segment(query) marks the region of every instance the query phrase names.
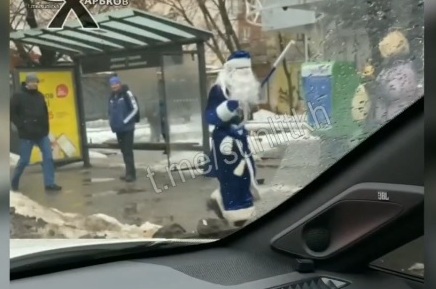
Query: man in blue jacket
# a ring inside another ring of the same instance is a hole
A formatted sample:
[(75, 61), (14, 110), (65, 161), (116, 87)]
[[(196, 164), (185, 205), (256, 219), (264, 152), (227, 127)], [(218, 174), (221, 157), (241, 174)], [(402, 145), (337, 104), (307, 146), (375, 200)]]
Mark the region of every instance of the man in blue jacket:
[(139, 121), (139, 107), (135, 97), (129, 89), (127, 85), (123, 85), (121, 81), (116, 75), (110, 78), (110, 84), (112, 91), (112, 93), (109, 99), (109, 119), (111, 130), (116, 134), (125, 165), (125, 175), (120, 177), (121, 180), (128, 182), (134, 182), (136, 179), (136, 170), (134, 160), (133, 146), (134, 142), (134, 137), (135, 123)]

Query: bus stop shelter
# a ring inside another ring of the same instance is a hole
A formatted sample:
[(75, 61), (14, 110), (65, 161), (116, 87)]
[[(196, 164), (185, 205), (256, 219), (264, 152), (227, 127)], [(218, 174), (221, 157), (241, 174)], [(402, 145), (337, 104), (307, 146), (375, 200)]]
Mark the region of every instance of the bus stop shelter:
[[(55, 157), (56, 163), (66, 163), (83, 161), (85, 166), (90, 166), (89, 147), (87, 140), (81, 74), (155, 67), (161, 69), (164, 86), (165, 115), (168, 120), (173, 110), (177, 110), (177, 103), (169, 100), (184, 87), (178, 87), (171, 83), (177, 77), (191, 71), (190, 77), (197, 79), (198, 88), (194, 94), (198, 96), (197, 110), (201, 116), (198, 124), (201, 128), (201, 141), (196, 145), (192, 143), (171, 143), (172, 125), (167, 125), (167, 138), (165, 143), (135, 143), (135, 149), (149, 150), (160, 149), (167, 151), (168, 159), (172, 150), (196, 150), (209, 152), (209, 129), (202, 112), (206, 107), (207, 90), (205, 50), (204, 43), (212, 37), (212, 33), (146, 12), (135, 9), (127, 8), (97, 15), (93, 18), (99, 23), (100, 29), (84, 29), (78, 20), (66, 22), (61, 30), (51, 30), (43, 28), (16, 31), (10, 34), (10, 39), (15, 42), (47, 49), (69, 56), (73, 64), (63, 65), (24, 67), (17, 68), (14, 74), (15, 86), (21, 83), (28, 72), (39, 73), (43, 78), (39, 86), (45, 89), (44, 93), (51, 112), (51, 138), (59, 147), (59, 153)], [(101, 144), (100, 147), (117, 148), (116, 144)], [(185, 45), (194, 45), (195, 49), (188, 51), (184, 50)], [(190, 63), (185, 65), (187, 59), (195, 59), (195, 67)], [(66, 102), (67, 95), (71, 95), (71, 102)], [(74, 110), (66, 110), (68, 106), (75, 106)], [(33, 163), (39, 162), (37, 156)], [(67, 85), (71, 81), (71, 88)]]

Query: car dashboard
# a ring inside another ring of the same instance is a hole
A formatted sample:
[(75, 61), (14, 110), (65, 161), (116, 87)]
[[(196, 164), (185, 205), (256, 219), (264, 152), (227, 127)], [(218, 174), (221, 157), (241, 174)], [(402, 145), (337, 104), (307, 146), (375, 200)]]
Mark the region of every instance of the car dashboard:
[(407, 289), (412, 288), (400, 278), (392, 276), (373, 270), (369, 270), (363, 274), (344, 274), (319, 271), (312, 273), (299, 273), (293, 269), (290, 258), (278, 254), (276, 258), (270, 254), (261, 254), (254, 256), (239, 250), (229, 249), (215, 249), (201, 252), (193, 252), (177, 255), (117, 262), (80, 268), (44, 275), (15, 280), (11, 282), (10, 289), (49, 289), (53, 288), (74, 289), (80, 288), (129, 289), (177, 289), (181, 288), (216, 289), (335, 289), (343, 288), (350, 289), (384, 288)]

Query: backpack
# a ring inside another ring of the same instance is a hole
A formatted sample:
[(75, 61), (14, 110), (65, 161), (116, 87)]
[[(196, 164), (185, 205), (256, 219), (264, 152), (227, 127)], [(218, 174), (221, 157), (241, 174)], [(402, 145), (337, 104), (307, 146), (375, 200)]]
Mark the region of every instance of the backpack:
[[(139, 103), (137, 97), (134, 95), (133, 95), (136, 102), (138, 106), (138, 111), (135, 116), (134, 119), (136, 123), (139, 123), (140, 121), (140, 111), (139, 106), (140, 108)], [(133, 106), (132, 108), (131, 103), (126, 94), (124, 94), (123, 97), (124, 97), (124, 101), (129, 104), (131, 110), (133, 110)]]

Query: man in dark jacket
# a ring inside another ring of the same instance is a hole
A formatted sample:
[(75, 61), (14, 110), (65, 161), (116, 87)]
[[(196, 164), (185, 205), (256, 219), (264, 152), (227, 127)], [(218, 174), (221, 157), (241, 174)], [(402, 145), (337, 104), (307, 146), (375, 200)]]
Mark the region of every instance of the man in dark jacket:
[(37, 144), (42, 154), (42, 162), (45, 187), (47, 191), (59, 191), (63, 188), (55, 184), (55, 169), (52, 152), (51, 142), (49, 138), (49, 115), (47, 105), (45, 101), (44, 96), (38, 89), (39, 78), (34, 74), (28, 74), (24, 83), (20, 91), (14, 94), (10, 103), (10, 112), (11, 122), (16, 126), (20, 140), (20, 157), (12, 177), (11, 188), (13, 191), (17, 191), (19, 187), (19, 181), (25, 169), (29, 164), (33, 147)]
[(109, 99), (109, 119), (111, 130), (116, 134), (125, 165), (126, 170), (124, 175), (119, 178), (127, 182), (132, 182), (136, 180), (136, 172), (133, 149), (135, 124), (137, 116), (139, 112), (139, 107), (135, 97), (134, 96), (127, 86), (122, 84), (120, 79), (116, 76), (110, 77), (110, 84), (113, 91)]

